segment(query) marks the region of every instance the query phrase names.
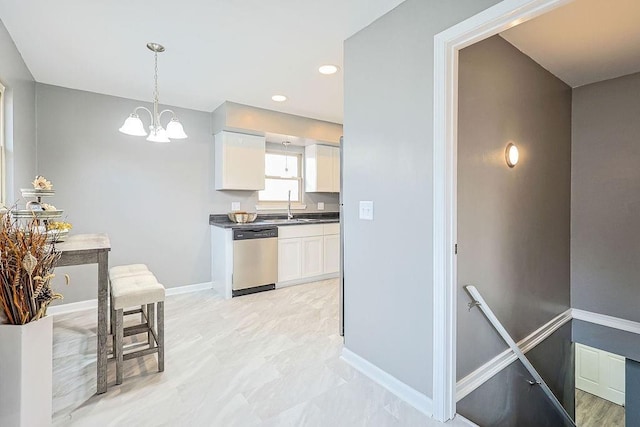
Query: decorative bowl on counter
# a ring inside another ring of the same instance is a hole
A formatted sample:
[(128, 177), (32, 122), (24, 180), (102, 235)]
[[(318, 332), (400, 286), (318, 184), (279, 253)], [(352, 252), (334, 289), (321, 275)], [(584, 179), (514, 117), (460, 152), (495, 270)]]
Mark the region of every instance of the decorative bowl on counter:
[(257, 217), (257, 213), (237, 212), (231, 212), (227, 214), (229, 215), (228, 216), (231, 221), (235, 223), (239, 223), (241, 224), (254, 222)]

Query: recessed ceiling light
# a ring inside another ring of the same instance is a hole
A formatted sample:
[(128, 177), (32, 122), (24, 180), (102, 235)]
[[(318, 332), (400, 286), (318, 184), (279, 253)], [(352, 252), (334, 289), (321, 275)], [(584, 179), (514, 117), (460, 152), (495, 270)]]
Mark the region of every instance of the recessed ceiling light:
[(278, 102), (283, 102), (287, 100), (287, 97), (283, 95), (274, 95), (273, 97), (272, 95), (272, 100)]
[(323, 65), (319, 67), (318, 71), (322, 74), (328, 75), (335, 74), (338, 70), (339, 69), (336, 65), (326, 64), (328, 65)]

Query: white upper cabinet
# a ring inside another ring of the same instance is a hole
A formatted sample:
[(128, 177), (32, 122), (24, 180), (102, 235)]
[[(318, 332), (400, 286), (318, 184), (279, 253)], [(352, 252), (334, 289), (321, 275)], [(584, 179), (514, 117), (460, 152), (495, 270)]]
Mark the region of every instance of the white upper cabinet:
[(331, 146), (321, 145), (310, 145), (305, 148), (305, 192), (323, 192), (336, 193), (340, 191), (340, 148)]
[(215, 190), (263, 190), (265, 186), (265, 159), (266, 137), (223, 131), (215, 135)]

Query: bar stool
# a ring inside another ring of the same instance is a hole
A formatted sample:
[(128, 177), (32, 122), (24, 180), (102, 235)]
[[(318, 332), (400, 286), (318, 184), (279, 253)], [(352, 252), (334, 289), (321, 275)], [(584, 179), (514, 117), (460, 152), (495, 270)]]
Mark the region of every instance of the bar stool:
[[(109, 283), (115, 279), (132, 276), (141, 275), (152, 275), (155, 279), (155, 277), (145, 264), (132, 264), (130, 265), (117, 266), (109, 268)], [(111, 332), (113, 339), (113, 349), (115, 349), (115, 319), (116, 315), (112, 305), (111, 304), (110, 317), (110, 322)], [(125, 312), (124, 316), (137, 313), (141, 313), (141, 323), (145, 321), (146, 312), (145, 311), (146, 307), (141, 305), (140, 309), (132, 310)]]
[[(115, 319), (113, 323), (115, 339), (114, 344), (114, 351), (116, 362), (116, 384), (121, 384), (123, 379), (123, 361), (151, 354), (157, 353), (158, 367), (159, 372), (164, 371), (164, 307), (165, 291), (164, 286), (160, 284), (152, 273), (142, 271), (135, 275), (118, 275), (116, 270), (111, 281), (111, 304)], [(134, 335), (147, 332), (147, 340), (148, 348), (124, 354), (123, 337)], [(134, 314), (142, 312), (141, 323), (124, 329), (123, 322), (123, 317), (130, 314)], [(127, 307), (146, 306), (146, 313), (140, 309), (125, 311)], [(154, 313), (157, 307), (157, 323)]]

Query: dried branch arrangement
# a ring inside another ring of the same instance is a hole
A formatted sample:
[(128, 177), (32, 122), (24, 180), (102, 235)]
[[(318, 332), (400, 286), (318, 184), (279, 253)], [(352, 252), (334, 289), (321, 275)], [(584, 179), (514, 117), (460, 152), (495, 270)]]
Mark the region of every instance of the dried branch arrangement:
[(63, 298), (60, 294), (54, 292), (51, 286), (51, 281), (54, 277), (53, 270), (60, 257), (60, 253), (56, 251), (54, 245), (47, 244), (47, 232), (41, 232), (36, 219), (31, 220), (25, 225), (20, 223), (7, 212), (2, 217), (0, 225), (0, 311), (4, 313), (7, 323), (19, 325), (28, 323), (44, 317), (48, 306), (53, 300)]

